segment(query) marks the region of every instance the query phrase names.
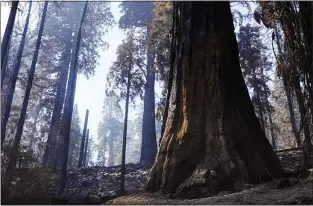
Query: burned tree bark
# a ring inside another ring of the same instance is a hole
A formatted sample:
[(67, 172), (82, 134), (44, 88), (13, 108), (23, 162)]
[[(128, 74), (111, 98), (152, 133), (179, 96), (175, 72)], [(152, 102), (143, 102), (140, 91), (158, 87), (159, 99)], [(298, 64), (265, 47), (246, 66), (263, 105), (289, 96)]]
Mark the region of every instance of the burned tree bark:
[[(251, 100), (241, 72), (238, 56), (239, 56), (229, 2), (174, 2), (175, 22), (174, 28), (177, 33), (175, 48), (175, 55), (173, 91), (166, 125), (157, 159), (152, 169), (147, 187), (148, 191), (161, 191), (167, 193), (195, 197), (208, 195), (233, 188), (233, 183), (235, 179), (241, 178), (252, 183), (258, 183), (282, 176), (285, 172), (281, 169), (278, 159), (266, 137), (255, 114)], [(204, 195), (198, 189), (206, 190)], [(191, 188), (195, 189), (196, 193), (191, 193)]]

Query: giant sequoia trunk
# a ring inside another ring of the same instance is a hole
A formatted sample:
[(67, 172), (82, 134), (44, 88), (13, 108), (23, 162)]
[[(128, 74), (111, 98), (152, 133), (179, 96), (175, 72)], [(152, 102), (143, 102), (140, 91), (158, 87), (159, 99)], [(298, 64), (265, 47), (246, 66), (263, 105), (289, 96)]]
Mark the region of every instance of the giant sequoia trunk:
[(20, 67), (23, 52), (25, 45), (26, 40), (26, 36), (29, 24), (31, 8), (32, 7), (32, 3), (30, 0), (29, 5), (29, 9), (24, 28), (21, 41), (20, 43), (18, 52), (16, 57), (16, 61), (12, 72), (12, 76), (10, 80), (10, 84), (8, 93), (5, 100), (4, 111), (1, 124), (1, 148), (2, 148), (5, 138), (6, 132), (6, 128), (8, 121), (10, 115), (13, 98), (14, 93)]
[[(150, 191), (161, 191), (167, 193), (175, 193), (189, 197), (194, 197), (216, 193), (222, 190), (232, 189), (235, 178), (241, 178), (252, 183), (259, 183), (284, 175), (279, 162), (265, 135), (255, 114), (241, 71), (238, 57), (239, 53), (235, 36), (229, 2), (174, 2), (174, 28), (176, 33), (174, 37), (175, 45), (175, 80), (173, 84), (173, 92), (165, 130), (156, 162), (153, 166), (147, 188)], [(191, 187), (195, 189), (205, 187), (205, 194), (201, 194), (201, 190), (191, 194)]]
[(143, 165), (148, 166), (152, 166), (154, 162), (157, 151), (156, 135), (155, 122), (155, 93), (154, 89), (155, 83), (155, 73), (156, 72), (152, 71), (153, 59), (152, 55), (148, 53), (147, 70), (147, 83), (145, 88), (144, 107), (142, 126), (142, 141), (141, 152), (140, 163)]
[(69, 68), (70, 59), (71, 47), (72, 32), (69, 32), (68, 37), (68, 42), (66, 43), (64, 52), (62, 56), (62, 60), (63, 60), (61, 67), (60, 76), (57, 88), (56, 96), (54, 101), (54, 105), (51, 122), (49, 130), (47, 142), (43, 158), (43, 166), (48, 166), (52, 167), (55, 161), (57, 141), (57, 135), (59, 130), (62, 110), (65, 96), (66, 86)]

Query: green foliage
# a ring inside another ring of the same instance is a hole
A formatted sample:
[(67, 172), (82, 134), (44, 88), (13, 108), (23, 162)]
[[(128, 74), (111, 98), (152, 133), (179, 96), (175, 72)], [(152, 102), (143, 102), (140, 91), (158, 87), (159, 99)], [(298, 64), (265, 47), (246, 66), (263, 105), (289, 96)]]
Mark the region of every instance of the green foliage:
[(134, 2), (127, 1), (123, 2), (118, 6), (121, 8), (121, 13), (123, 13), (119, 21), (119, 26), (121, 29), (125, 29), (135, 27), (147, 27), (152, 18), (154, 6), (153, 2)]
[[(94, 70), (98, 63), (99, 55), (98, 48), (106, 49), (108, 45), (107, 44), (102, 37), (107, 33), (108, 29), (112, 27), (114, 23), (113, 15), (110, 10), (110, 2), (89, 2), (87, 10), (86, 17), (82, 30), (82, 36), (78, 59), (78, 69), (80, 73), (82, 73), (87, 77), (94, 74)], [(68, 41), (68, 32), (74, 32), (74, 40), (77, 34), (84, 4), (84, 2), (62, 2), (62, 8), (60, 5), (56, 5), (50, 10), (56, 13), (47, 17), (47, 25), (45, 29), (47, 35), (46, 39), (52, 39), (58, 43), (61, 48), (65, 46), (65, 42)], [(72, 45), (76, 45), (74, 41)]]
[(143, 68), (144, 64), (144, 59), (141, 54), (141, 44), (136, 41), (134, 30), (130, 30), (127, 34), (126, 38), (118, 48), (116, 54), (117, 52), (117, 59), (110, 68), (107, 78), (108, 86), (111, 90), (107, 93), (110, 95), (116, 95), (119, 101), (126, 98), (126, 90), (127, 84), (128, 72), (130, 72), (131, 78), (130, 99), (134, 102), (135, 97), (139, 95), (143, 99), (143, 87), (145, 83), (145, 79), (146, 74)]
[(172, 28), (172, 2), (154, 2), (155, 6), (154, 13), (154, 18), (151, 24), (150, 28), (149, 45), (150, 51), (155, 57), (155, 67), (157, 70), (159, 75), (159, 79), (164, 82), (167, 78), (168, 71), (170, 66), (171, 40), (169, 35)]
[(149, 45), (150, 51), (155, 57), (154, 67), (157, 75), (157, 78), (161, 84), (162, 88), (161, 97), (158, 103), (157, 108), (156, 117), (159, 121), (162, 119), (165, 106), (167, 91), (168, 74), (170, 66), (171, 46), (171, 42), (170, 35), (172, 27), (172, 12), (173, 6), (171, 2), (154, 2), (155, 6), (154, 11), (153, 9), (154, 14), (154, 18), (151, 23), (150, 28)]
[[(260, 32), (260, 27), (252, 27), (249, 23), (245, 26), (241, 26), (238, 36), (238, 46), (240, 53), (240, 62), (243, 74), (245, 78), (248, 88), (253, 90), (252, 96), (252, 100), (255, 106), (260, 101), (263, 107), (263, 111), (268, 112), (272, 112), (267, 110), (268, 98), (270, 94), (270, 91), (267, 84), (270, 79), (265, 73), (271, 70), (272, 63), (269, 60), (266, 54), (267, 48), (261, 41)], [(258, 100), (256, 93), (259, 92), (260, 100)]]
[[(56, 91), (56, 85), (60, 76), (60, 70), (63, 66), (64, 60), (63, 54), (66, 46), (70, 45), (74, 47), (77, 33), (83, 10), (84, 2), (51, 2), (48, 7), (48, 11), (41, 44), (32, 88), (23, 132), (22, 145), (32, 147), (34, 154), (39, 160), (37, 164), (41, 163), (41, 158), (45, 144), (50, 125)], [(81, 47), (79, 51), (79, 59), (78, 66), (79, 72), (88, 77), (94, 74), (94, 70), (98, 63), (100, 49), (107, 49), (108, 45), (105, 41), (103, 37), (113, 25), (114, 21), (109, 2), (90, 2), (87, 9), (86, 20), (82, 29), (82, 40)], [(34, 9), (32, 9), (31, 20), (30, 24), (35, 26), (30, 27), (27, 33), (25, 46), (15, 94), (14, 95), (12, 112), (7, 129), (8, 137), (5, 144), (9, 145), (14, 134), (21, 107), (22, 100), (27, 81), (28, 74), (34, 50), (39, 26), (39, 22), (44, 2), (34, 2)], [(25, 21), (25, 14), (28, 8), (20, 4), (21, 12), (18, 12), (11, 41), (6, 76), (2, 95), (2, 99), (5, 99), (8, 83), (15, 60)], [(71, 135), (76, 136), (70, 139), (78, 141), (79, 134), (74, 122), (72, 125)], [(39, 112), (36, 112), (37, 104), (41, 105)], [(74, 146), (78, 143), (71, 142)], [(74, 149), (74, 157), (76, 156)], [(73, 162), (77, 161), (74, 158)]]

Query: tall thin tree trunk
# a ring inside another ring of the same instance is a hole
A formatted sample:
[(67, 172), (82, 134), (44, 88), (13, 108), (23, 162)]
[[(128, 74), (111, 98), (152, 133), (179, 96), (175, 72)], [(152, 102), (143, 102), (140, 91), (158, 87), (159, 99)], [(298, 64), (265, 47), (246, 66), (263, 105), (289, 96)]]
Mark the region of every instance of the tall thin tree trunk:
[(35, 50), (32, 61), (29, 73), (28, 78), (26, 89), (24, 97), (21, 111), (18, 123), (14, 141), (9, 155), (9, 162), (6, 170), (5, 189), (6, 192), (4, 197), (7, 197), (13, 177), (13, 175), (16, 164), (18, 157), (19, 151), (19, 147), (23, 131), (24, 122), (25, 122), (27, 108), (31, 90), (37, 61), (39, 52), (44, 25), (47, 11), (48, 1), (46, 1), (43, 10), (42, 17), (38, 34)]
[[(9, 47), (9, 42), (11, 38), (14, 26), (15, 19), (19, 2), (20, 1), (12, 1), (12, 4), (8, 20), (4, 34), (2, 39), (1, 48), (1, 73), (4, 77), (5, 71), (5, 67), (3, 67), (3, 65), (5, 57), (6, 56), (8, 55)], [(2, 81), (4, 80), (2, 79), (1, 79)]]
[(32, 1), (30, 1), (29, 4), (29, 11), (26, 20), (23, 32), (21, 41), (19, 47), (18, 53), (16, 58), (16, 62), (13, 71), (12, 76), (10, 80), (10, 85), (8, 93), (5, 102), (4, 109), (4, 113), (2, 118), (1, 129), (1, 148), (2, 148), (6, 133), (6, 128), (8, 121), (10, 115), (13, 97), (20, 67), (21, 61), (26, 39), (26, 36), (29, 24), (30, 14), (32, 5)]
[(126, 94), (125, 107), (125, 113), (124, 122), (123, 135), (122, 154), (121, 167), (120, 186), (120, 195), (126, 194), (125, 193), (125, 187), (124, 189), (125, 183), (125, 172), (126, 170), (125, 165), (126, 149), (127, 131), (128, 114), (129, 100), (130, 87), (131, 75), (131, 68), (130, 66), (128, 73), (127, 90)]
[(78, 166), (76, 167), (80, 168), (82, 165), (84, 157), (85, 142), (87, 127), (88, 122), (89, 110), (87, 109), (86, 111), (84, 125), (83, 132), (82, 141), (81, 139), (80, 153), (79, 155)]
[(61, 173), (60, 177), (60, 181), (58, 193), (59, 196), (63, 195), (65, 187), (66, 181), (67, 164), (68, 158), (68, 154), (70, 135), (70, 131), (73, 109), (74, 101), (76, 85), (77, 76), (78, 70), (77, 66), (78, 58), (78, 53), (79, 51), (82, 32), (81, 32), (87, 9), (88, 4), (87, 0), (83, 11), (83, 12), (79, 29), (77, 37), (75, 55), (74, 59), (73, 70), (71, 70), (72, 76), (70, 75), (71, 79), (69, 79), (68, 90), (70, 93), (69, 97), (69, 101), (65, 103), (61, 130), (60, 134), (62, 138), (60, 138), (64, 140), (64, 148), (62, 152), (63, 156), (64, 156)]
[[(6, 73), (6, 70), (9, 57), (9, 53), (10, 47), (12, 36), (11, 37), (9, 40), (7, 51), (5, 56), (3, 60), (0, 61), (4, 61), (2, 63), (3, 70), (2, 68), (1, 77), (1, 91), (3, 91), (3, 85)], [(2, 112), (1, 115), (3, 115)]]
[(51, 122), (46, 145), (43, 158), (43, 166), (48, 166), (52, 167), (54, 164), (56, 156), (57, 136), (59, 130), (63, 105), (65, 96), (66, 86), (69, 68), (70, 59), (71, 47), (72, 32), (69, 31), (67, 42), (65, 45), (65, 49), (62, 57), (63, 61), (61, 67), (60, 76), (57, 88), (56, 96), (54, 101), (54, 105)]
[(88, 165), (86, 161), (87, 161), (87, 154), (88, 148), (89, 134), (89, 128), (87, 131), (86, 138), (86, 142), (84, 154), (83, 165), (84, 166)]
[(207, 190), (206, 195), (215, 194), (222, 190), (232, 189), (234, 180), (239, 177), (251, 183), (258, 183), (282, 176), (284, 173), (274, 152), (255, 114), (251, 100), (241, 72), (239, 61), (239, 55), (229, 2), (174, 2), (174, 12), (178, 22), (174, 29), (178, 32), (178, 38), (175, 50), (176, 54), (175, 63), (176, 77), (173, 86), (176, 98), (171, 101), (169, 114), (156, 162), (152, 168), (147, 190), (152, 191), (160, 191), (192, 198), (203, 194), (203, 190)]
[(297, 144), (298, 148), (299, 147), (302, 145), (301, 142), (300, 131), (299, 133), (297, 127), (296, 123), (293, 103), (292, 99), (291, 90), (287, 82), (285, 75), (283, 73), (283, 79), (284, 89), (287, 97), (287, 101), (289, 113), (290, 121), (292, 128), (292, 132), (295, 137)]
[[(142, 140), (141, 151), (140, 164), (146, 166), (152, 166), (154, 162), (157, 151), (156, 135), (155, 120), (155, 93), (154, 89), (155, 83), (155, 71), (153, 71), (153, 63), (155, 57), (150, 53), (150, 49), (148, 44), (147, 53), (147, 64), (146, 68), (147, 72), (147, 80), (145, 88), (144, 106), (142, 126)], [(148, 23), (147, 30), (147, 38), (149, 38), (150, 32), (150, 26)]]
[(147, 71), (147, 83), (145, 87), (144, 110), (143, 114), (142, 129), (142, 141), (141, 152), (140, 163), (145, 166), (152, 166), (154, 162), (157, 151), (156, 135), (155, 124), (155, 93), (154, 89), (155, 81), (155, 73), (153, 70), (153, 65), (154, 57), (148, 52)]

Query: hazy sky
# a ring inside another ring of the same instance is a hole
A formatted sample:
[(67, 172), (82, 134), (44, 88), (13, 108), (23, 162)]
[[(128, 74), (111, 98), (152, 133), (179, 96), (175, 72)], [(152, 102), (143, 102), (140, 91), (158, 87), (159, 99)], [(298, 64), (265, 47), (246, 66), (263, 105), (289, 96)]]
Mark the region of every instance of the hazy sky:
[[(83, 75), (79, 75), (77, 81), (76, 93), (75, 98), (75, 103), (77, 103), (81, 120), (82, 120), (82, 128), (86, 109), (89, 109), (88, 127), (90, 130), (90, 134), (95, 136), (96, 139), (98, 124), (102, 118), (102, 114), (101, 114), (105, 92), (106, 78), (108, 70), (112, 63), (116, 58), (116, 50), (118, 46), (122, 41), (125, 37), (124, 32), (118, 28), (117, 24), (112, 30), (110, 30), (104, 38), (109, 44), (108, 50), (100, 52), (99, 65), (95, 70), (95, 75), (87, 80)], [(117, 23), (121, 15), (120, 10), (118, 6), (121, 2), (111, 2), (111, 9), (114, 17)]]

